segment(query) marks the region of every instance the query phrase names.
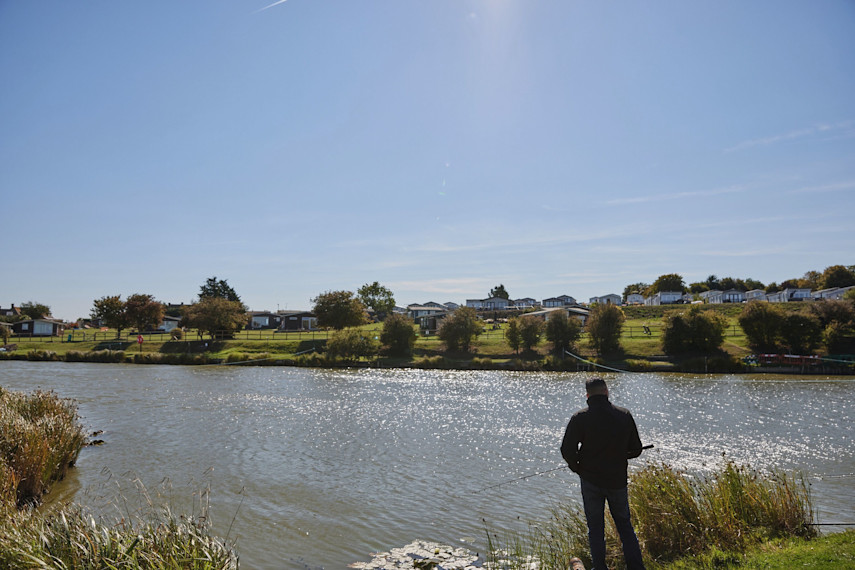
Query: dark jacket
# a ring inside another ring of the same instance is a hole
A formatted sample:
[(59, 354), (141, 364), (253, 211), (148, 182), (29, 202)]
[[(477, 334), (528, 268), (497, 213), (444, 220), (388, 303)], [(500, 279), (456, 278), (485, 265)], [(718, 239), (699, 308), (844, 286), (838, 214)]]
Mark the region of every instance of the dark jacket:
[(635, 422), (631, 414), (627, 409), (613, 405), (606, 395), (594, 395), (587, 400), (588, 407), (575, 413), (568, 424), (561, 448), (562, 455), (571, 469), (587, 481), (597, 486), (609, 489), (617, 489), (627, 486), (627, 459), (640, 456), (642, 446)]

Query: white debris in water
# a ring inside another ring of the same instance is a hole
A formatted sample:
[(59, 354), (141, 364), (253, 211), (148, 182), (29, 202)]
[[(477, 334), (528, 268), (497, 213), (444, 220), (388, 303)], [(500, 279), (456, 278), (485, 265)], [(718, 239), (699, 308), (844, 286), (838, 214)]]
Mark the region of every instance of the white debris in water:
[(437, 543), (422, 541), (415, 541), (403, 547), (392, 549), (388, 552), (376, 553), (370, 562), (358, 562), (350, 564), (349, 567), (361, 570), (404, 570), (408, 569), (443, 570), (475, 570), (485, 567), (483, 559), (477, 554), (463, 548), (457, 548)]

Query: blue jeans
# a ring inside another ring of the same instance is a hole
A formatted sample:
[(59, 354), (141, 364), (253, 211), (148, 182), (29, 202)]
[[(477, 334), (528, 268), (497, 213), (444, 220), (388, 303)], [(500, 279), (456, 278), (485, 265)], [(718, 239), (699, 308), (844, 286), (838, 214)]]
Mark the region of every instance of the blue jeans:
[(589, 542), (592, 559), (593, 570), (607, 570), (606, 561), (605, 524), (605, 501), (608, 501), (609, 509), (622, 543), (624, 556), (628, 570), (644, 570), (641, 551), (638, 540), (631, 523), (627, 487), (616, 489), (604, 489), (580, 478), (584, 510), (587, 522)]

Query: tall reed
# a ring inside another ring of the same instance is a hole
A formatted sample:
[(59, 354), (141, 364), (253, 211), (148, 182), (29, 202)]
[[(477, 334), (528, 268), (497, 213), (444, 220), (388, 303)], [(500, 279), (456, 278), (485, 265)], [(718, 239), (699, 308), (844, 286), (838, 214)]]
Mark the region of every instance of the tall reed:
[[(749, 467), (729, 462), (711, 476), (694, 476), (665, 464), (650, 464), (630, 477), (629, 496), (634, 525), (646, 559), (658, 562), (666, 562), (711, 551), (742, 552), (748, 545), (768, 539), (793, 536), (811, 538), (816, 536), (809, 488), (803, 476), (778, 472), (763, 474)], [(547, 520), (530, 524), (527, 533), (500, 537), (488, 530), (488, 543), (493, 563), (510, 570), (531, 568), (531, 560), (537, 560), (541, 569), (548, 570), (569, 568), (572, 557), (580, 557), (588, 567), (590, 562), (585, 516), (578, 503), (564, 502), (552, 508)], [(607, 560), (609, 567), (623, 568), (622, 548), (611, 518), (606, 515)]]
[(17, 506), (38, 501), (53, 483), (63, 478), (76, 459), (86, 440), (86, 436), (79, 422), (76, 407), (71, 401), (59, 398), (55, 393), (38, 391), (30, 395), (9, 391), (0, 387), (0, 464), (4, 477), (0, 487), (4, 494), (14, 492)]

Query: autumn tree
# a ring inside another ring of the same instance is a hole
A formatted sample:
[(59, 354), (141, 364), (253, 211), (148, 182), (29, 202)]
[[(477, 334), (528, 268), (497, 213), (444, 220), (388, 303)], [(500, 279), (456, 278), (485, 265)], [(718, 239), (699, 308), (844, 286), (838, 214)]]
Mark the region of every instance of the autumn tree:
[(442, 321), (437, 334), (440, 339), (445, 343), (447, 350), (452, 351), (468, 351), (474, 338), (481, 334), (483, 327), (483, 323), (478, 317), (474, 308), (470, 307), (460, 307)]
[(185, 307), (181, 324), (186, 327), (196, 329), (201, 333), (206, 333), (215, 338), (230, 338), (247, 324), (247, 316), (245, 308), (240, 301), (230, 301), (224, 297), (202, 297), (198, 302)]
[(826, 268), (823, 272), (819, 280), (822, 288), (824, 289), (836, 287), (846, 287), (855, 285), (855, 273), (844, 265), (835, 265)]
[(383, 328), (380, 337), (380, 341), (390, 355), (401, 356), (411, 354), (415, 343), (416, 337), (413, 320), (402, 314), (394, 313), (386, 317), (383, 323)]
[(91, 318), (100, 320), (103, 325), (117, 330), (117, 338), (121, 336), (121, 331), (129, 326), (129, 322), (125, 302), (121, 300), (121, 295), (116, 295), (112, 296), (105, 296), (99, 299), (93, 300), (93, 307), (90, 313)]
[(391, 290), (375, 281), (374, 283), (364, 285), (357, 290), (358, 297), (364, 306), (372, 310), (375, 317), (382, 322), (395, 308), (395, 300)]
[(138, 332), (142, 332), (155, 329), (159, 326), (163, 319), (165, 308), (163, 304), (155, 300), (152, 295), (146, 294), (135, 294), (129, 296), (125, 302), (125, 310), (128, 323), (135, 328)]
[(565, 351), (570, 351), (581, 336), (582, 332), (582, 322), (577, 318), (568, 316), (566, 312), (562, 310), (557, 310), (551, 312), (546, 322), (545, 334), (548, 341), (552, 343), (553, 353), (563, 355)]
[(351, 291), (328, 291), (312, 299), (314, 305), (313, 312), (317, 318), (319, 326), (339, 330), (349, 327), (362, 326), (367, 320), (365, 314), (365, 306)]
[(595, 350), (597, 354), (602, 356), (615, 354), (621, 352), (620, 337), (625, 319), (625, 315), (619, 306), (611, 304), (595, 304), (590, 312), (585, 325), (586, 330), (589, 336), (589, 344)]

